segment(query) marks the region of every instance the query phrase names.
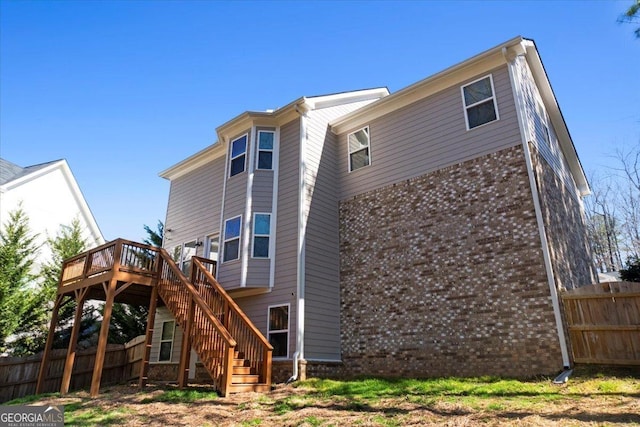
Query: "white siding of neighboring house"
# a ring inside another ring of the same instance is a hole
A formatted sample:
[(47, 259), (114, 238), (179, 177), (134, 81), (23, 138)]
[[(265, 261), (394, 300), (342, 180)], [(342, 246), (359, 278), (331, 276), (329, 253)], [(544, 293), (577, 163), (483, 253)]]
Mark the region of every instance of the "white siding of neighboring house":
[(29, 220), (29, 227), (33, 234), (38, 234), (36, 241), (40, 248), (33, 271), (39, 271), (41, 265), (48, 262), (51, 258), (51, 252), (45, 243), (48, 238), (55, 238), (62, 226), (69, 226), (75, 218), (79, 219), (83, 236), (89, 249), (104, 243), (104, 239), (99, 231), (91, 214), (81, 207), (86, 204), (79, 190), (75, 191), (77, 185), (73, 176), (66, 172), (64, 166), (57, 164), (36, 171), (25, 180), (21, 179), (14, 183), (10, 182), (3, 186), (4, 191), (0, 193), (0, 222), (4, 226), (9, 219), (9, 214), (21, 205)]

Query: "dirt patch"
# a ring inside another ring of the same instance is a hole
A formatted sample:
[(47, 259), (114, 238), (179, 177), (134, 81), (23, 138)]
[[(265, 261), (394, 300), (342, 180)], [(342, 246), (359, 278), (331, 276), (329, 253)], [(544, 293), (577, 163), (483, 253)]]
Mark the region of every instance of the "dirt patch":
[(529, 403), (526, 396), (503, 396), (495, 398), (439, 397), (404, 396), (369, 400), (316, 394), (309, 389), (287, 385), (278, 385), (270, 393), (244, 393), (222, 398), (216, 396), (211, 389), (203, 386), (190, 386), (184, 396), (173, 385), (148, 385), (142, 393), (136, 385), (124, 385), (105, 388), (97, 399), (91, 399), (86, 391), (75, 392), (64, 397), (45, 398), (32, 404), (65, 405), (68, 425), (183, 426), (421, 426), (429, 425), (448, 426), (559, 426), (640, 425), (640, 388), (623, 392), (581, 393), (563, 386), (558, 386), (558, 393), (546, 400), (535, 397)]

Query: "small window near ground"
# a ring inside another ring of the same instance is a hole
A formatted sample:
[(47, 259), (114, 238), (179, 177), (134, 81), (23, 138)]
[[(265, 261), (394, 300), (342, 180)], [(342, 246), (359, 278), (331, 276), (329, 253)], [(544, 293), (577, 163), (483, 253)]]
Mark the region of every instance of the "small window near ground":
[(271, 131), (258, 131), (258, 154), (257, 169), (266, 170), (273, 170), (273, 152), (275, 133)]
[(494, 92), (492, 79), (491, 75), (488, 76), (462, 87), (462, 95), (465, 108), (465, 117), (468, 130), (480, 126), (498, 119), (497, 107)]
[(162, 330), (159, 356), (158, 361), (171, 361), (173, 342), (175, 327), (175, 321), (165, 321), (162, 325)]
[(364, 128), (359, 130), (348, 135), (349, 166), (349, 171), (351, 172), (366, 166), (370, 165), (370, 144), (369, 127)]
[(223, 261), (231, 261), (239, 258), (240, 240), (240, 234), (242, 217), (240, 216), (225, 221), (224, 238), (224, 244)]
[(273, 357), (286, 358), (288, 357), (289, 340), (289, 305), (274, 306), (269, 307), (268, 334), (268, 339), (273, 348)]
[(271, 218), (270, 214), (255, 213), (254, 217), (253, 252), (253, 258), (269, 258), (269, 249)]
[(230, 168), (230, 172), (229, 176), (231, 177), (245, 171), (246, 156), (247, 144), (247, 135), (243, 135), (243, 136), (231, 142)]

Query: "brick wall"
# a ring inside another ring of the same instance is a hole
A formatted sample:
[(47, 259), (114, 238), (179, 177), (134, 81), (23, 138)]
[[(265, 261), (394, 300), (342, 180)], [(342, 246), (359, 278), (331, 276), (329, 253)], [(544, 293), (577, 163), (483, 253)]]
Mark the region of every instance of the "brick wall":
[(342, 361), (349, 376), (369, 375), (422, 377), (456, 375), (502, 375), (522, 377), (557, 372), (563, 367), (534, 210), (522, 148), (517, 146), (357, 196), (340, 202), (341, 306)]
[(531, 154), (541, 201), (541, 207), (550, 248), (550, 254), (557, 286), (572, 289), (576, 287), (597, 283), (597, 277), (591, 256), (582, 209), (579, 201), (574, 198), (566, 188), (563, 182), (553, 171), (551, 167), (538, 151), (533, 144), (530, 144)]

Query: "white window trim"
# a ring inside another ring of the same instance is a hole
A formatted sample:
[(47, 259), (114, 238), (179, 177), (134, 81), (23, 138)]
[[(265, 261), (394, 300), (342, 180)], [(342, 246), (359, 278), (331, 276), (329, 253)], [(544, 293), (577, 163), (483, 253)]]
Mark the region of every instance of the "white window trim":
[[(489, 74), (468, 83), (460, 87), (461, 93), (462, 103), (464, 110), (465, 122), (467, 131), (470, 131), (500, 120), (496, 97), (496, 93), (492, 76), (492, 74)], [(487, 102), (490, 98), (493, 101), (494, 110), (496, 115), (496, 119), (471, 128), (469, 126), (468, 109), (483, 103)], [(464, 88), (473, 84), (479, 81), (486, 79), (487, 77), (489, 78), (492, 92), (492, 96), (489, 98), (486, 98), (482, 100), (470, 105), (466, 105), (464, 93)]]
[[(251, 259), (271, 259), (271, 246), (273, 219), (273, 215), (269, 212), (254, 212), (253, 217), (252, 229), (251, 250)], [(269, 238), (268, 257), (258, 257), (254, 256), (255, 237), (265, 237)], [(269, 234), (265, 235), (266, 234), (256, 234), (255, 230), (256, 220), (256, 215), (269, 215)]]
[[(271, 130), (258, 130), (257, 134), (256, 143), (256, 170), (270, 171), (274, 171), (274, 153), (276, 136), (276, 132)], [(260, 133), (271, 133), (273, 136), (273, 142), (272, 149), (261, 149), (259, 145), (260, 137)], [(270, 169), (260, 168), (259, 165), (259, 158), (260, 152), (272, 152), (272, 163)]]
[[(284, 360), (289, 359), (290, 349), (290, 343), (291, 335), (290, 331), (291, 313), (291, 308), (289, 303), (284, 304), (269, 305), (267, 311), (267, 341), (269, 341), (269, 337), (271, 333), (278, 333), (287, 332), (287, 342), (286, 349), (287, 347), (287, 352), (286, 356), (274, 356), (273, 359), (276, 360)], [(285, 305), (287, 308), (287, 330), (276, 330), (274, 331), (270, 330), (270, 310), (273, 308), (284, 307)]]
[[(542, 124), (544, 128), (545, 135), (544, 136), (546, 139), (545, 143), (549, 146), (550, 150), (552, 148), (552, 144), (551, 133), (549, 125), (549, 117), (543, 102), (539, 97), (536, 97), (536, 114), (540, 115), (540, 119)], [(534, 134), (535, 132), (535, 125), (534, 127)]]
[[(166, 363), (170, 363), (172, 360), (173, 352), (173, 348), (175, 336), (176, 324), (175, 320), (168, 320), (162, 322), (160, 333), (160, 341), (158, 349), (158, 362)], [(164, 330), (164, 325), (171, 322), (173, 323), (173, 327), (172, 336), (170, 340), (167, 339), (165, 340), (162, 339), (162, 333)], [(171, 344), (169, 355), (169, 360), (160, 360), (161, 354), (162, 344), (165, 342), (170, 342)]]
[[(242, 230), (243, 228), (242, 215), (239, 215), (226, 219), (223, 224), (223, 243), (219, 254), (222, 254), (221, 263), (226, 263), (235, 262), (241, 259), (242, 245), (241, 247), (242, 239)], [(236, 219), (240, 217), (240, 228), (238, 236), (231, 239), (227, 239), (226, 230), (226, 223)], [(238, 239), (238, 257), (234, 259), (230, 260), (226, 260), (226, 242)]]
[[(371, 136), (369, 126), (365, 126), (354, 131), (347, 134), (347, 140), (348, 162), (348, 173), (351, 173), (361, 169), (371, 166), (372, 162), (371, 143)], [(352, 152), (349, 147), (349, 136), (366, 129), (367, 130), (368, 140), (368, 144), (366, 148), (361, 148)], [(368, 149), (369, 160), (368, 164), (359, 168), (355, 170), (352, 170), (351, 159), (351, 154), (356, 153), (354, 152), (365, 150), (363, 149)]]
[[(247, 171), (247, 157), (249, 142), (249, 137), (248, 133), (244, 133), (246, 134), (241, 135), (236, 138), (232, 139), (229, 145), (228, 175), (227, 178), (231, 178), (234, 176), (240, 175)], [(236, 174), (232, 176), (231, 174), (232, 170), (231, 165), (233, 161), (238, 158), (243, 155), (245, 156), (243, 171)], [(244, 153), (236, 156), (232, 156), (233, 147), (233, 143), (243, 138), (246, 138), (245, 145), (245, 149)]]

